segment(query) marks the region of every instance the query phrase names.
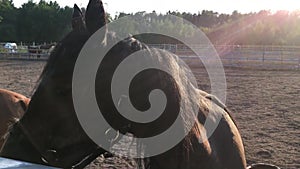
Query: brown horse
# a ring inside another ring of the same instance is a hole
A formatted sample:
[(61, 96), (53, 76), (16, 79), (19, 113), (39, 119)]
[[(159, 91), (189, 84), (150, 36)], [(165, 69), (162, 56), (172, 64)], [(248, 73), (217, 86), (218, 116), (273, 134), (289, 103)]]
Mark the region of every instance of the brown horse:
[(21, 118), (26, 110), (30, 101), (30, 99), (18, 93), (3, 89), (0, 89), (0, 150), (2, 146), (4, 141), (4, 137), (5, 135), (8, 131), (9, 126), (13, 124)]
[[(145, 159), (148, 168), (161, 169), (169, 168), (174, 169), (223, 169), (227, 168), (234, 169), (246, 169), (246, 163), (242, 139), (236, 126), (229, 114), (225, 106), (212, 96), (200, 90), (194, 88), (190, 81), (190, 72), (180, 68), (177, 57), (170, 53), (148, 48), (147, 46), (132, 38), (119, 41), (113, 33), (106, 33), (98, 37), (99, 42), (102, 42), (100, 47), (106, 49), (108, 44), (117, 43), (106, 55), (100, 64), (95, 82), (95, 92), (98, 105), (104, 117), (113, 128), (123, 134), (130, 133), (139, 138), (143, 138), (159, 134), (170, 126), (178, 116), (181, 126), (177, 132), (184, 132), (190, 125), (192, 128), (187, 136), (173, 148), (162, 154)], [(95, 31), (106, 26), (104, 9), (101, 0), (90, 0), (84, 19), (78, 7), (74, 6), (73, 29), (56, 47), (52, 53), (41, 75), (39, 84), (33, 96), (27, 111), (23, 118), (15, 124), (11, 130), (0, 155), (4, 157), (65, 168), (81, 168), (97, 155), (105, 152), (89, 138), (82, 128), (76, 115), (72, 95), (72, 78), (76, 61), (83, 46)], [(161, 116), (156, 120), (150, 123), (143, 124), (131, 121), (123, 117), (118, 111), (112, 99), (111, 84), (114, 73), (119, 64), (131, 54), (143, 49), (147, 54), (147, 60), (168, 68), (170, 75), (155, 69), (147, 70), (138, 74), (134, 79), (130, 87), (130, 100), (138, 110), (147, 110), (151, 106), (147, 98), (149, 93), (154, 89), (163, 90), (167, 98), (166, 108)], [(202, 142), (198, 140), (205, 138), (207, 132), (203, 122), (208, 118), (210, 111), (222, 119), (211, 137)], [(179, 113), (181, 99), (186, 103), (194, 103), (198, 106), (196, 110), (187, 108), (185, 112)], [(82, 85), (81, 90), (86, 91), (90, 87)], [(85, 115), (89, 117), (91, 112), (87, 109)], [(191, 124), (187, 119), (194, 119), (195, 123)], [(105, 137), (107, 133), (102, 132), (100, 136)]]

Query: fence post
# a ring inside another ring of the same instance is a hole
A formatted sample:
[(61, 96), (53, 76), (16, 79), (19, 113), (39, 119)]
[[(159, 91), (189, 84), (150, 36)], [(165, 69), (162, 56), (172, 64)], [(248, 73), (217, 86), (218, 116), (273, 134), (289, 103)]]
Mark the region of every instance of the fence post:
[(300, 70), (300, 56), (298, 54), (298, 70)]
[(283, 66), (283, 52), (284, 48), (282, 47), (281, 46), (281, 51), (280, 52), (281, 56), (280, 60), (281, 58), (281, 66)]
[(265, 58), (265, 49), (266, 51), (265, 46), (263, 46), (263, 55), (262, 60), (264, 64)]

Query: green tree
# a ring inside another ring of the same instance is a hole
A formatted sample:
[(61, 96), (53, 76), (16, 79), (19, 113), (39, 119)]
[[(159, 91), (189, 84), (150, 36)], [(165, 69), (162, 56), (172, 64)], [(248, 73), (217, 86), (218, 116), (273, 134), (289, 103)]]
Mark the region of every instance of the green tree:
[(18, 36), (20, 41), (24, 41), (31, 42), (33, 41), (38, 42), (44, 42), (57, 41), (63, 37), (65, 33), (69, 31), (71, 27), (70, 25), (72, 12), (72, 9), (68, 7), (62, 8), (59, 6), (57, 2), (51, 2), (53, 1), (47, 2), (43, 0), (36, 4), (30, 1), (22, 5), (23, 6), (19, 9), (18, 18)]
[(12, 0), (2, 0), (0, 3), (0, 22), (1, 20), (0, 29), (0, 41), (15, 41), (17, 40), (16, 33), (16, 13), (17, 9), (15, 8), (13, 3)]

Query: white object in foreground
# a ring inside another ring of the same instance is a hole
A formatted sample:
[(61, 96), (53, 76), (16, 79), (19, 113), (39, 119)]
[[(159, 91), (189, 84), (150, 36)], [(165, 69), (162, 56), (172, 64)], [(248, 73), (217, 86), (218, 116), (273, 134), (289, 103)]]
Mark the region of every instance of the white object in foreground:
[(9, 159), (1, 158), (0, 156), (0, 169), (57, 169), (57, 168), (45, 166), (33, 164), (25, 162), (19, 161)]

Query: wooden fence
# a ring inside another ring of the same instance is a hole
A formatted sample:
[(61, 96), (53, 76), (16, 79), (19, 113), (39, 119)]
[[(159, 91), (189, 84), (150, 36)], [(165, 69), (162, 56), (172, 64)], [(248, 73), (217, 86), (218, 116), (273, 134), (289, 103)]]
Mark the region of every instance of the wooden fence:
[[(251, 46), (229, 45), (215, 45), (214, 48), (218, 54), (224, 66), (243, 67), (255, 68), (268, 69), (300, 69), (300, 46)], [(191, 63), (195, 62), (194, 60), (199, 57), (202, 59), (209, 59), (209, 56), (214, 52), (211, 52), (211, 47), (203, 45), (195, 45), (191, 47), (198, 50), (202, 52), (202, 56), (198, 56), (188, 47), (184, 45), (180, 44), (176, 45), (170, 44), (152, 45), (150, 44), (151, 47), (167, 50), (178, 55), (186, 60), (190, 60)]]
[[(268, 69), (296, 69), (300, 70), (300, 46), (251, 46), (229, 45), (217, 45), (213, 47), (217, 52), (224, 66), (242, 67), (246, 67)], [(192, 63), (197, 63), (193, 60), (199, 60), (195, 53), (191, 49), (185, 45), (181, 44), (149, 44), (150, 47), (158, 48), (162, 49), (167, 50), (178, 55), (186, 61)], [(18, 53), (9, 53), (4, 51), (6, 50), (1, 50), (0, 46), (0, 59), (14, 59), (37, 60), (47, 60), (50, 54), (49, 51), (44, 51), (41, 53), (29, 53), (26, 47), (18, 47)], [(202, 52), (202, 56), (198, 56), (202, 59), (208, 59), (212, 52), (206, 49), (210, 47), (203, 45), (194, 45), (193, 48), (202, 51), (206, 51), (208, 53)]]
[[(16, 52), (11, 52), (11, 50), (7, 49), (4, 48), (2, 44), (1, 46), (0, 47), (0, 59), (11, 60), (47, 60), (50, 54), (50, 53), (53, 49), (54, 48), (45, 49), (39, 47), (41, 46), (26, 46), (22, 45), (18, 46), (17, 50), (14, 51)], [(3, 44), (5, 43), (1, 43)]]

